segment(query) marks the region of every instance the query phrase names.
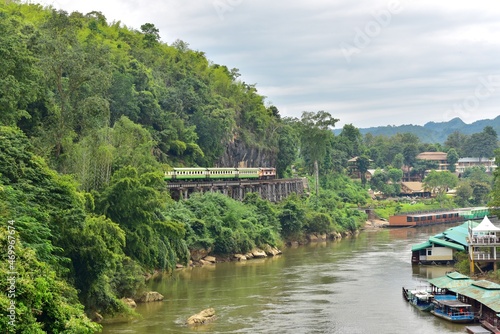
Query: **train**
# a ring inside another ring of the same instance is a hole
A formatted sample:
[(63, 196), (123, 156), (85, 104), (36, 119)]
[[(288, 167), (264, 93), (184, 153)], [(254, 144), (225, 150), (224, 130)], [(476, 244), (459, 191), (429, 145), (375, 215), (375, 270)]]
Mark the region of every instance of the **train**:
[(173, 168), (165, 172), (164, 177), (165, 181), (179, 181), (228, 180), (250, 180), (254, 179), (259, 180), (268, 180), (276, 178), (276, 169), (273, 167), (259, 167), (251, 168), (247, 167), (241, 168), (202, 168), (204, 167), (186, 168)]

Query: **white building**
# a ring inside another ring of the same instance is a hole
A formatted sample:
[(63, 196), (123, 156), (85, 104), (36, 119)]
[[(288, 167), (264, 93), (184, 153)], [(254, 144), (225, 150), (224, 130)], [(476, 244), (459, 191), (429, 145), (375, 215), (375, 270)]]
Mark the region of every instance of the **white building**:
[(486, 168), (486, 172), (493, 172), (496, 168), (495, 159), (476, 158), (472, 158), (468, 157), (469, 158), (461, 158), (457, 161), (456, 168), (456, 172), (461, 173), (462, 173), (468, 168), (474, 167), (477, 166), (483, 166)]

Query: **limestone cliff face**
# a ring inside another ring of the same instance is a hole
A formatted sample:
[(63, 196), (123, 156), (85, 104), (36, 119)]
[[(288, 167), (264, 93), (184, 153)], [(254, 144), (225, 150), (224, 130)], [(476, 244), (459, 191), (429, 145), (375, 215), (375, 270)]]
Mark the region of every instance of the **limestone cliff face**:
[(276, 149), (268, 147), (248, 147), (247, 144), (239, 139), (232, 140), (234, 141), (229, 142), (223, 155), (217, 163), (219, 167), (275, 167), (276, 161)]

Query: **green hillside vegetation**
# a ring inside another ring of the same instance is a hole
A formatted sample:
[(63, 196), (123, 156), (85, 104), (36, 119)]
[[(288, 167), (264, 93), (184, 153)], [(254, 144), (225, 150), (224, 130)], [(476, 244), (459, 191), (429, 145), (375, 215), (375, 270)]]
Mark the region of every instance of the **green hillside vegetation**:
[[(419, 152), (445, 150), (451, 159), (461, 156), (493, 157), (498, 137), (493, 127), (487, 126), (472, 134), (451, 133), (443, 144), (426, 143), (413, 133), (399, 133), (392, 136), (364, 135), (352, 125), (345, 125), (336, 136), (332, 130), (339, 120), (326, 111), (304, 111), (301, 118), (282, 117), (277, 107), (267, 104), (254, 85), (240, 81), (238, 70), (211, 62), (202, 51), (192, 50), (187, 43), (179, 40), (171, 44), (161, 42), (158, 28), (146, 22), (137, 30), (106, 19), (101, 13), (68, 13), (18, 1), (0, 3), (0, 243), (3, 250), (0, 257), (0, 331), (11, 330), (8, 306), (15, 302), (15, 332), (26, 333), (93, 333), (101, 327), (89, 318), (119, 314), (134, 315), (120, 299), (124, 297), (137, 297), (145, 287), (144, 277), (156, 272), (168, 275), (179, 264), (188, 265), (192, 254), (208, 253), (222, 258), (249, 251), (255, 247), (282, 246), (290, 242), (306, 242), (308, 234), (352, 234), (364, 227), (367, 217), (361, 208), (379, 205), (368, 196), (368, 189), (379, 187), (392, 195), (398, 195), (403, 166), (412, 167), (412, 172), (422, 175), (432, 166), (415, 160)], [(308, 183), (307, 193), (301, 196), (294, 194), (279, 203), (271, 203), (251, 192), (240, 202), (216, 193), (196, 194), (182, 201), (174, 201), (165, 187), (164, 172), (173, 167), (237, 167), (242, 160), (250, 167), (276, 167), (279, 178), (304, 177)], [(483, 204), (491, 200), (490, 191), (498, 188), (498, 174), (494, 178), (479, 169), (466, 172), (457, 187), (456, 199), (441, 197), (437, 206)], [(358, 181), (348, 176), (348, 159), (359, 156), (359, 171), (377, 167), (381, 173), (372, 183), (363, 174)], [(430, 178), (428, 186), (438, 190), (457, 180)], [(14, 286), (11, 279), (13, 268), (16, 272)]]
[[(12, 1), (0, 3), (0, 148), (0, 243), (6, 251), (14, 237), (16, 246), (1, 254), (0, 289), (9, 291), (9, 255), (14, 257), (13, 269), (17, 269), (15, 298), (0, 293), (1, 332), (10, 327), (7, 306), (15, 300), (15, 331), (29, 333), (92, 333), (101, 326), (88, 320), (98, 314), (131, 313), (119, 298), (137, 296), (144, 287), (144, 274), (156, 271), (170, 273), (178, 263), (187, 265), (192, 251), (204, 250), (223, 257), (256, 247), (281, 246), (290, 241), (304, 241), (308, 233), (355, 232), (364, 224), (367, 215), (355, 209), (369, 200), (366, 189), (346, 176), (344, 170), (348, 151), (336, 148), (341, 140), (330, 131), (337, 120), (324, 111), (304, 113), (301, 119), (282, 118), (277, 107), (267, 105), (255, 86), (239, 80), (238, 70), (212, 63), (201, 51), (191, 50), (183, 40), (169, 45), (160, 41), (159, 32), (153, 24), (146, 23), (136, 30), (108, 20), (100, 13), (68, 13), (36, 5)], [(276, 166), (279, 176), (304, 176), (319, 187), (308, 197), (291, 196), (277, 205), (251, 194), (240, 203), (219, 194), (198, 195), (177, 203), (170, 198), (163, 179), (163, 172), (173, 166), (217, 166), (242, 152), (256, 152), (253, 166)]]

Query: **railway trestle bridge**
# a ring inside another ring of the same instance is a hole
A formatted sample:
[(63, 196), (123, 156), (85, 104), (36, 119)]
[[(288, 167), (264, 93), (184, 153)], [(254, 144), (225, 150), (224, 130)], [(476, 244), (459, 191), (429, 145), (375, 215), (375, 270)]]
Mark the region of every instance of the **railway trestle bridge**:
[(189, 198), (192, 193), (199, 192), (218, 192), (231, 197), (236, 200), (242, 201), (247, 193), (256, 192), (263, 198), (273, 202), (279, 202), (288, 196), (292, 193), (303, 194), (307, 186), (307, 180), (304, 178), (293, 178), (291, 179), (253, 180), (236, 180), (214, 181), (191, 181), (167, 182), (167, 186), (173, 199), (177, 200)]

